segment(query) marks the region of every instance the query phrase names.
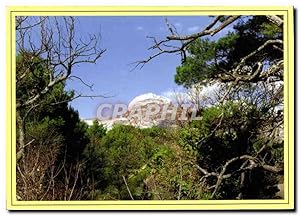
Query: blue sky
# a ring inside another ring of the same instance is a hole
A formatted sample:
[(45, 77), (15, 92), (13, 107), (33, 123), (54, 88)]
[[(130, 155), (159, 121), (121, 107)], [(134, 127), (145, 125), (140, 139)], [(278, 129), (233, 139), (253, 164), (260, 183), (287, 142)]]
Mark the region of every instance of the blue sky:
[[(114, 96), (110, 98), (105, 99), (101, 98), (80, 98), (71, 102), (71, 106), (78, 110), (81, 118), (92, 118), (96, 116), (97, 107), (102, 103), (112, 102), (116, 103), (119, 102), (128, 103), (136, 96), (150, 92), (161, 95), (168, 91), (181, 88), (174, 83), (174, 77), (176, 70), (176, 66), (180, 65), (180, 56), (174, 55), (163, 55), (153, 60), (147, 64), (141, 69), (132, 70), (133, 67), (132, 62), (146, 58), (152, 53), (146, 49), (153, 43), (145, 36), (154, 36), (162, 39), (168, 34), (164, 17), (77, 17), (77, 33), (83, 35), (101, 32), (102, 37), (101, 44), (103, 48), (107, 49), (102, 58), (95, 64), (83, 64), (75, 68), (74, 75), (80, 76), (86, 83), (93, 84), (93, 91), (76, 80), (67, 82), (67, 89), (74, 89), (78, 92), (87, 95), (96, 95), (101, 94)], [(209, 22), (213, 18), (199, 17), (168, 17), (169, 22), (175, 25), (180, 34), (189, 34), (203, 29)]]

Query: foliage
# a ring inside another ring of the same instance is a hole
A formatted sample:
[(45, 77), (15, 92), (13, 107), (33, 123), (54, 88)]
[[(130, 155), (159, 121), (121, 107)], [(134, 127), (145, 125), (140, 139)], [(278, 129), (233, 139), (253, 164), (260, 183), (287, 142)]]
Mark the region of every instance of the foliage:
[[(242, 70), (234, 71), (245, 57), (269, 40), (282, 40), (282, 28), (272, 23), (264, 16), (250, 16), (241, 18), (232, 25), (232, 29), (224, 35), (213, 40), (203, 37), (188, 42), (186, 59), (176, 68), (175, 83), (191, 89), (197, 83), (201, 88), (212, 81), (218, 81), (224, 84), (224, 90), (231, 90), (210, 107), (200, 107), (198, 113), (202, 119), (187, 122), (175, 128), (163, 128), (156, 126), (144, 129), (126, 125), (115, 125), (108, 131), (105, 126), (96, 121), (90, 126), (80, 120), (79, 113), (67, 103), (74, 98), (74, 92), (65, 90), (65, 83), (70, 73), (62, 81), (47, 57), (20, 48), (16, 57), (17, 81), (16, 101), (17, 105), (17, 199), (22, 200), (155, 200), (227, 199), (267, 199), (276, 198), (276, 184), (283, 182), (283, 141), (281, 132), (283, 120), (281, 107), (283, 100), (283, 88), (268, 78), (241, 80), (259, 68), (261, 61), (266, 67), (281, 60), (283, 54), (279, 47), (267, 46), (255, 55), (248, 57)], [(94, 63), (104, 50), (96, 55), (94, 60), (88, 58), (88, 62)], [(221, 16), (219, 22), (224, 23), (229, 17)], [(82, 49), (89, 51), (87, 42)], [(57, 83), (50, 85), (54, 76)], [(68, 47), (72, 50), (74, 47), (71, 42)], [(73, 58), (77, 56), (71, 52)]]
[[(228, 101), (227, 103), (204, 109), (201, 115), (202, 119), (199, 121), (194, 121), (188, 126), (181, 129), (180, 136), (180, 143), (187, 152), (188, 153), (196, 156), (197, 163), (203, 168), (209, 170), (216, 170), (221, 169), (224, 164), (231, 159), (239, 156), (255, 154), (262, 147), (266, 140), (261, 140), (261, 134), (260, 129), (257, 125), (262, 121), (261, 114), (256, 107), (242, 102), (238, 102)], [(275, 182), (270, 183), (269, 176), (264, 172), (257, 170), (252, 172), (249, 178), (253, 179), (252, 183), (248, 183), (248, 187), (255, 187), (258, 194), (254, 195), (255, 193), (252, 188), (249, 196), (255, 197), (262, 196), (262, 198), (271, 198), (273, 192), (262, 192), (267, 186), (265, 185), (275, 184)], [(230, 198), (231, 199), (237, 197), (239, 192), (239, 175), (235, 178), (225, 181), (220, 192), (217, 196), (219, 198)], [(227, 171), (227, 173), (234, 172), (241, 164), (239, 161), (231, 165)], [(275, 152), (271, 160), (278, 159)], [(245, 188), (245, 197), (247, 197), (248, 191), (247, 193)], [(262, 181), (253, 181), (258, 178)], [(272, 151), (277, 152), (276, 147)], [(278, 142), (277, 146), (282, 146)]]
[[(51, 185), (53, 190), (61, 190), (61, 186), (65, 180), (65, 174), (61, 173), (62, 169), (71, 169), (72, 165), (82, 159), (82, 152), (89, 140), (85, 134), (87, 129), (87, 125), (79, 120), (78, 112), (68, 106), (67, 100), (72, 97), (73, 93), (64, 90), (65, 83), (61, 82), (53, 87), (49, 92), (41, 97), (36, 105), (29, 108), (19, 108), (16, 115), (24, 121), (23, 125), (24, 141), (28, 144), (24, 153), (24, 157), (18, 164), (18, 181), (17, 185), (19, 192), (19, 199), (33, 200), (46, 199), (63, 199), (65, 195), (60, 192), (53, 195), (48, 194)], [(32, 57), (29, 52), (24, 52), (17, 56), (16, 62), (17, 68), (17, 75), (24, 74), (25, 70), (29, 70), (28, 75), (18, 80), (17, 97), (17, 101), (21, 104), (29, 99), (39, 91), (45, 87), (49, 74), (42, 58)], [(53, 175), (56, 175), (57, 185), (53, 185), (49, 179), (53, 179)], [(21, 148), (20, 143), (17, 141), (17, 148)], [(17, 136), (20, 137), (20, 131), (18, 130)], [(19, 127), (23, 123), (18, 121)], [(34, 178), (29, 175), (35, 173)], [(56, 101), (63, 101), (59, 103)]]
[(176, 72), (175, 78), (175, 82), (180, 85), (184, 85), (185, 87), (189, 87), (195, 84), (200, 82), (198, 81), (204, 81), (212, 75), (211, 73), (215, 70), (215, 66), (212, 61), (214, 57), (215, 51), (215, 46), (216, 46), (214, 42), (210, 42), (207, 38), (203, 40), (198, 40), (191, 44), (189, 50), (190, 56), (188, 56), (186, 60), (182, 66), (177, 67)]
[[(228, 32), (226, 35), (212, 41), (207, 38), (200, 38), (196, 40), (188, 46), (188, 55), (186, 59), (176, 70), (175, 81), (176, 83), (185, 87), (190, 87), (195, 84), (200, 83), (206, 84), (209, 80), (218, 79), (226, 70), (228, 72), (239, 64), (241, 59), (255, 50), (265, 42), (270, 39), (282, 39), (282, 29), (275, 25), (269, 22), (265, 16), (254, 16), (245, 18), (244, 18), (233, 26), (233, 30)], [(247, 64), (254, 66), (259, 61), (268, 61), (272, 62), (282, 57), (282, 52), (271, 47), (268, 47), (256, 57), (252, 57)]]

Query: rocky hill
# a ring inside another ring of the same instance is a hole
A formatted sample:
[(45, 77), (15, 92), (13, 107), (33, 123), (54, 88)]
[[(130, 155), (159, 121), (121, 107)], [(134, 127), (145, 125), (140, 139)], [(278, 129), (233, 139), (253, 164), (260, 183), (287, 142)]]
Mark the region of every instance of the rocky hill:
[[(116, 117), (112, 117), (107, 120), (98, 120), (101, 124), (105, 125), (110, 130), (114, 124), (119, 124), (130, 125), (141, 128), (146, 128), (154, 126), (167, 127), (175, 127), (181, 121), (180, 116), (183, 111), (179, 106), (173, 104), (170, 99), (152, 93), (148, 93), (136, 97), (128, 104), (127, 109), (121, 116)], [(95, 119), (88, 119), (84, 120), (87, 124), (91, 125)], [(186, 120), (183, 117), (182, 121)]]

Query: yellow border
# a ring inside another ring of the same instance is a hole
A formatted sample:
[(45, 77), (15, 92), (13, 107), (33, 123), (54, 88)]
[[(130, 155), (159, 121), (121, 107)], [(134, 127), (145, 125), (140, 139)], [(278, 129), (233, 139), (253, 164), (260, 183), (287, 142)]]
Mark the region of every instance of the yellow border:
[[(141, 7), (135, 6), (125, 7), (99, 6), (93, 7), (71, 6), (53, 6), (49, 7), (41, 6), (13, 6), (7, 8), (7, 85), (7, 97), (6, 101), (7, 115), (6, 123), (7, 131), (7, 168), (6, 172), (7, 178), (7, 209), (12, 210), (229, 210), (290, 209), (294, 209), (294, 38), (293, 7), (272, 6), (260, 7), (198, 7), (185, 6), (175, 7)], [(285, 172), (284, 177), (285, 181), (284, 188), (285, 194), (285, 199), (281, 200), (196, 200), (174, 201), (84, 201), (16, 201), (16, 184), (11, 184), (16, 181), (16, 147), (15, 142), (16, 138), (15, 99), (15, 25), (14, 21), (16, 16), (32, 15), (39, 16), (57, 16), (61, 15), (84, 16), (182, 16), (208, 15), (282, 15), (284, 19), (284, 83), (284, 164)]]

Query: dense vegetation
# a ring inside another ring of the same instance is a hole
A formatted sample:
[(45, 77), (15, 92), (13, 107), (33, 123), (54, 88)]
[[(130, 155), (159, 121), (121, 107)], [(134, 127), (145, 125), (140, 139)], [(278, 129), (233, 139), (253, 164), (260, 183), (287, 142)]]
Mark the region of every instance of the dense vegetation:
[[(66, 81), (72, 75), (72, 66), (78, 63), (95, 63), (103, 52), (94, 45), (95, 38), (91, 37), (91, 43), (85, 43), (80, 47), (74, 46), (76, 38), (73, 34), (74, 28), (74, 19), (62, 19), (66, 27), (66, 35), (70, 40), (55, 41), (53, 34), (61, 34), (60, 25), (56, 25), (57, 29), (52, 30), (45, 27), (52, 20), (42, 19), (30, 27), (24, 25), (26, 18), (22, 17), (17, 20), (17, 30), (19, 34), (19, 41), (30, 40), (22, 30), (33, 28), (38, 25), (42, 25), (41, 46), (30, 46), (20, 42), (16, 59), (17, 92), (17, 199), (25, 200), (109, 200), (132, 199), (136, 200), (205, 199), (256, 199), (277, 198), (277, 184), (283, 183), (283, 140), (282, 136), (283, 116), (281, 107), (283, 102), (282, 25), (274, 22), (265, 16), (236, 17), (233, 30), (221, 37), (213, 40), (208, 37), (191, 36), (187, 44), (179, 52), (184, 51), (181, 65), (176, 68), (175, 83), (189, 89), (197, 85), (204, 86), (218, 81), (221, 86), (219, 97), (215, 96), (211, 105), (198, 104), (201, 120), (194, 120), (175, 128), (165, 128), (155, 127), (144, 129), (123, 125), (116, 125), (109, 131), (96, 121), (90, 127), (80, 120), (78, 112), (68, 105), (70, 101), (78, 97), (74, 92), (65, 90)], [(216, 21), (224, 25), (232, 16), (218, 16)], [(166, 40), (171, 41), (178, 35), (172, 35)], [(185, 37), (182, 44), (186, 44)]]

